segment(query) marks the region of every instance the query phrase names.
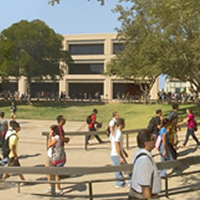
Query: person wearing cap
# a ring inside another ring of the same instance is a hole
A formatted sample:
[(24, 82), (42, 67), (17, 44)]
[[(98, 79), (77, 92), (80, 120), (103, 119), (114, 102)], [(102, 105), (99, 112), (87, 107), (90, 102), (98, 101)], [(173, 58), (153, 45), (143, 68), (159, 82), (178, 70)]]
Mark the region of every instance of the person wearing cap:
[[(91, 121), (89, 125), (88, 123), (88, 126), (89, 132), (96, 131), (97, 131), (97, 127), (96, 129), (95, 124), (98, 128), (99, 125), (99, 127), (103, 124), (101, 123), (96, 121), (97, 116), (96, 115), (98, 114), (98, 110), (97, 109), (93, 109), (93, 112), (91, 116)], [(99, 143), (103, 143), (103, 141), (98, 135), (95, 135), (93, 136), (97, 139)], [(90, 144), (88, 141), (90, 140), (91, 136), (92, 135), (88, 135), (87, 138), (87, 145), (91, 145)]]

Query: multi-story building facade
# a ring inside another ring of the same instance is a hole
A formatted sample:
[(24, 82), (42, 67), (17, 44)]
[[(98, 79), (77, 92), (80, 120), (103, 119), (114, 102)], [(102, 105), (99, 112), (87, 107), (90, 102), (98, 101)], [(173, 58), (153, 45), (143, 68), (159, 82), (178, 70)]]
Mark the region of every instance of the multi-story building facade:
[[(64, 49), (69, 50), (74, 61), (73, 67), (66, 66), (66, 70), (63, 79), (56, 82), (43, 82), (39, 83), (33, 82), (32, 85), (32, 89), (33, 95), (39, 91), (50, 92), (65, 92), (67, 97), (73, 98), (85, 94), (88, 98), (89, 96), (94, 97), (96, 93), (99, 93), (103, 99), (111, 100), (116, 98), (117, 94), (124, 94), (129, 93), (135, 96), (140, 96), (141, 92), (138, 85), (137, 85), (132, 82), (115, 77), (108, 77), (103, 75), (102, 72), (106, 70), (106, 65), (115, 54), (117, 51), (122, 50), (122, 43), (116, 39), (117, 33), (109, 33), (107, 34), (91, 34), (69, 35), (64, 35)], [(26, 78), (22, 78), (18, 81), (14, 81), (12, 85), (13, 89), (18, 90), (20, 94), (24, 93), (26, 90)], [(158, 79), (154, 85), (150, 93), (151, 98), (156, 99), (158, 91)]]

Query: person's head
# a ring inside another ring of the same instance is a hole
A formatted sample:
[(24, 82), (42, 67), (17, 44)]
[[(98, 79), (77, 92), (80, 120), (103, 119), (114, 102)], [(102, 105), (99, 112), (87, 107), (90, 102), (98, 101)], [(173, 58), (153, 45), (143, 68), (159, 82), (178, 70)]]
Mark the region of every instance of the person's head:
[(118, 128), (123, 129), (125, 126), (125, 119), (123, 118), (118, 118), (117, 123), (117, 127), (120, 127)]
[(93, 114), (97, 115), (96, 114), (98, 113), (98, 110), (97, 109), (93, 109)]
[(50, 127), (50, 131), (52, 131), (52, 135), (55, 136), (55, 135), (59, 135), (59, 131), (57, 125), (51, 125)]
[(12, 120), (9, 122), (9, 126), (12, 128), (13, 128), (13, 124), (17, 121)]
[(187, 114), (192, 114), (193, 112), (192, 108), (187, 108), (186, 111)]
[(15, 105), (15, 102), (13, 100), (11, 104), (14, 105)]
[(21, 129), (20, 124), (18, 122), (14, 121), (12, 126), (13, 130), (16, 130), (14, 131), (19, 132)]
[(5, 114), (4, 112), (0, 112), (0, 117), (3, 118), (4, 118)]
[(170, 124), (170, 120), (168, 118), (164, 118), (162, 122), (162, 126), (166, 127)]
[(173, 111), (174, 110), (178, 110), (179, 109), (179, 105), (177, 103), (173, 103), (172, 106)]
[(66, 122), (66, 120), (63, 115), (60, 115), (56, 118), (58, 123), (59, 124), (63, 126)]
[(162, 110), (161, 109), (157, 109), (156, 111), (156, 115), (161, 116), (162, 114)]
[(113, 118), (118, 119), (119, 117), (119, 113), (117, 112), (113, 112)]
[(137, 136), (137, 143), (139, 148), (142, 148), (147, 150), (150, 151), (155, 147), (155, 139), (152, 132), (147, 129), (144, 129), (140, 131)]

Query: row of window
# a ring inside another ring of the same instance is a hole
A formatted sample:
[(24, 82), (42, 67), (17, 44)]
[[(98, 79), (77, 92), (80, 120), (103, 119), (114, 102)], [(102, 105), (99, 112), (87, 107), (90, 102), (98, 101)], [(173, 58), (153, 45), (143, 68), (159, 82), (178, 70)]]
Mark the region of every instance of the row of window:
[[(69, 46), (69, 50), (72, 56), (73, 55), (103, 55), (104, 53), (104, 44), (70, 44)], [(118, 51), (123, 50), (123, 45), (120, 43), (114, 43), (113, 46), (113, 52), (111, 53), (116, 54), (117, 52)]]

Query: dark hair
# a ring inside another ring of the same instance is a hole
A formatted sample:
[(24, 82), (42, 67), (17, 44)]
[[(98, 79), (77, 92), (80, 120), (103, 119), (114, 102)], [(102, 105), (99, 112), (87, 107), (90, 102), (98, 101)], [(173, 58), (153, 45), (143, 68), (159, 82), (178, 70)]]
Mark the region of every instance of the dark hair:
[(63, 119), (63, 115), (58, 115), (60, 116), (56, 116), (58, 117), (56, 118), (58, 123), (61, 123), (59, 122)]
[(13, 125), (12, 126), (13, 130), (17, 130), (15, 129), (20, 127), (20, 124), (18, 122), (14, 121), (13, 120)]
[(173, 103), (172, 106), (173, 109), (178, 109), (179, 107), (180, 106), (176, 103)]
[(163, 111), (161, 109), (157, 109), (156, 112), (156, 114), (159, 114)]
[(93, 113), (95, 113), (99, 111), (97, 109), (93, 109)]
[(137, 136), (137, 143), (139, 148), (144, 148), (145, 146), (145, 142), (150, 141), (152, 134), (148, 129), (144, 129), (140, 131)]
[(162, 126), (164, 126), (171, 121), (167, 118), (164, 118), (162, 122)]
[(114, 113), (113, 111), (113, 117), (114, 117), (119, 113), (115, 111)]
[(9, 123), (9, 126), (13, 128), (13, 124), (16, 122), (13, 120), (12, 119)]
[(187, 108), (187, 109), (190, 113), (194, 113), (193, 112), (192, 108)]
[(0, 116), (3, 118), (5, 115), (5, 113), (4, 112), (0, 112)]
[(55, 135), (59, 135), (59, 131), (57, 125), (51, 125), (50, 128), (57, 134)]
[(125, 123), (125, 119), (123, 118), (119, 118), (117, 121), (117, 127), (124, 124)]

